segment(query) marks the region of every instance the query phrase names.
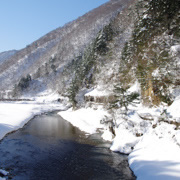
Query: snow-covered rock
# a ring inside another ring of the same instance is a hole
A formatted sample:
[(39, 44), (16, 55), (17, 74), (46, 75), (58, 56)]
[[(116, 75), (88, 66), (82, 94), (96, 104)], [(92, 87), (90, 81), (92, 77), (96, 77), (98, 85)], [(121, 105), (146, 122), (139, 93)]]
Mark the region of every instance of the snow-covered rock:
[(0, 169), (0, 173), (4, 175), (5, 176), (7, 176), (9, 172), (6, 171), (2, 169)]
[(128, 130), (125, 128), (120, 126), (115, 132), (116, 132), (116, 136), (110, 149), (113, 151), (128, 154), (132, 151), (134, 147), (137, 143), (139, 140), (139, 138), (138, 138), (134, 135)]
[(173, 56), (174, 56), (180, 53), (180, 45), (179, 44), (177, 45), (171, 46), (171, 49), (170, 50)]

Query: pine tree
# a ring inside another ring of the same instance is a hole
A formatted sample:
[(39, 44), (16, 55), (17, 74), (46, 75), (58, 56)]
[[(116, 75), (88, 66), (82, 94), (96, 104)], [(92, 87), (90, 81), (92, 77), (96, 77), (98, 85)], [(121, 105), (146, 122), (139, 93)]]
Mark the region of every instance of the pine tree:
[(77, 78), (73, 79), (75, 80), (72, 80), (71, 84), (68, 90), (68, 95), (69, 99), (73, 106), (73, 110), (75, 108), (77, 103), (76, 98), (76, 96), (79, 90), (79, 86), (77, 82)]
[(128, 105), (132, 104), (136, 104), (139, 103), (139, 93), (134, 92), (130, 93), (127, 91), (128, 90), (120, 86), (116, 85), (114, 88), (114, 91), (116, 100), (114, 101), (110, 104), (110, 108), (125, 108), (125, 114), (127, 114), (128, 109)]

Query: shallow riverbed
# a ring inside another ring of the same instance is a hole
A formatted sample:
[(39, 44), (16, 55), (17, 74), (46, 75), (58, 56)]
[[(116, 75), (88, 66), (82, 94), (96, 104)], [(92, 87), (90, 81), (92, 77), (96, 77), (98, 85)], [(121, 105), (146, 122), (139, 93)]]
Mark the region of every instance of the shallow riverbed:
[(56, 114), (58, 112), (54, 112), (38, 116), (37, 116), (30, 121), (21, 129), (6, 136), (0, 143), (0, 167), (10, 172), (7, 179), (27, 180), (30, 179), (44, 180), (79, 179), (114, 179), (131, 180), (135, 179), (128, 166), (127, 156), (111, 152), (109, 149), (110, 144), (101, 139), (98, 134), (87, 136), (82, 132)]

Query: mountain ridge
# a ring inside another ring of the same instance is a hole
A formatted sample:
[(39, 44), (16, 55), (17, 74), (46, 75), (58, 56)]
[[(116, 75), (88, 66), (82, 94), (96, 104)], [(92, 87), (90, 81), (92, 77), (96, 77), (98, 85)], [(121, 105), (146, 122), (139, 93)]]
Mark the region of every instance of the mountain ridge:
[(12, 56), (16, 53), (17, 53), (17, 50), (8, 50), (10, 51), (5, 51), (0, 53), (0, 63), (4, 63), (2, 62), (6, 60)]
[[(172, 94), (173, 89), (179, 86), (179, 73), (178, 60), (179, 62), (178, 52), (175, 56), (170, 52), (178, 43), (179, 32), (178, 5), (176, 1), (170, 2), (168, 0), (164, 1), (132, 0), (127, 1), (123, 0), (112, 0), (70, 23), (49, 33), (17, 53), (4, 63), (0, 67), (1, 96), (17, 97), (26, 96), (36, 96), (43, 91), (47, 91), (56, 92), (64, 96), (68, 96), (75, 107), (78, 103), (81, 107), (82, 98), (81, 96), (92, 88), (98, 88), (98, 91), (105, 89), (112, 95), (114, 92), (114, 87), (120, 85), (122, 89), (127, 89), (137, 81), (141, 84), (141, 97), (144, 104), (150, 105), (159, 105), (162, 101), (170, 105), (175, 97)], [(8, 86), (8, 96), (6, 92)], [(174, 69), (176, 73), (175, 77)]]
[[(0, 88), (5, 91), (8, 87), (12, 90), (15, 84), (19, 81), (21, 77), (25, 76), (30, 73), (37, 70), (37, 67), (41, 66), (46, 63), (48, 63), (49, 59), (57, 52), (63, 54), (59, 59), (63, 57), (60, 61), (64, 61), (66, 63), (67, 59), (72, 60), (75, 54), (77, 54), (84, 49), (86, 45), (91, 41), (91, 39), (95, 37), (98, 32), (104, 25), (108, 23), (110, 19), (115, 15), (112, 14), (115, 14), (122, 9), (122, 6), (126, 6), (133, 0), (126, 1), (122, 0), (120, 1), (111, 1), (106, 3), (100, 7), (93, 10), (81, 17), (76, 20), (69, 23), (63, 27), (58, 28), (42, 37), (38, 40), (29, 45), (25, 48), (17, 52), (16, 54), (6, 61), (6, 63), (2, 64), (0, 68), (0, 81), (2, 85)], [(70, 35), (72, 39), (68, 42)], [(84, 28), (84, 31), (80, 31)], [(76, 34), (80, 34), (77, 37)], [(78, 47), (76, 46), (78, 42)], [(66, 44), (62, 43), (65, 42)], [(67, 51), (72, 50), (69, 52)], [(58, 33), (61, 32), (61, 34)]]

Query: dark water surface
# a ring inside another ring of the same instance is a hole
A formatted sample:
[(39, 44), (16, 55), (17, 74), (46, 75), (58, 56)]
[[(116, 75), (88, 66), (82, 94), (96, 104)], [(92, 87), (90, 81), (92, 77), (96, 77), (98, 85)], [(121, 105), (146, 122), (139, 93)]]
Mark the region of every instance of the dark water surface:
[(112, 152), (107, 148), (111, 145), (104, 141), (97, 135), (93, 135), (88, 137), (82, 132), (63, 119), (55, 112), (38, 116), (33, 119), (21, 129), (5, 137), (0, 144), (0, 168), (4, 168), (10, 172), (8, 179), (27, 180), (72, 180), (76, 179), (80, 180), (93, 179), (111, 180), (116, 179), (128, 180), (135, 179), (132, 174), (128, 166), (127, 160), (127, 156)]

